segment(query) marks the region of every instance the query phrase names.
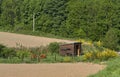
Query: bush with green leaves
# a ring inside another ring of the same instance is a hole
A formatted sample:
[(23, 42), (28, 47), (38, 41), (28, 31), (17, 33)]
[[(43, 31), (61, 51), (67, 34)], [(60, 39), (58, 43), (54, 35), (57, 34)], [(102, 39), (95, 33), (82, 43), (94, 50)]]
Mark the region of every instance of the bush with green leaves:
[(20, 51), (16, 51), (16, 56), (23, 61), (24, 61), (25, 58), (30, 58), (31, 53), (29, 51), (25, 51), (19, 50)]
[(16, 51), (14, 49), (10, 48), (4, 48), (3, 52), (0, 54), (2, 54), (4, 58), (11, 58), (15, 56), (16, 56)]
[(111, 28), (111, 30), (110, 28), (108, 32), (107, 32), (103, 42), (103, 46), (104, 46), (111, 49), (119, 50), (120, 42), (120, 30), (115, 28)]
[(48, 50), (53, 54), (54, 53), (59, 53), (59, 43), (55, 42), (53, 42), (54, 43), (50, 43), (48, 46)]
[(14, 49), (5, 47), (4, 45), (0, 45), (0, 57), (5, 58), (10, 58), (16, 55), (16, 53)]
[(0, 57), (3, 57), (2, 53), (4, 48), (5, 48), (5, 46), (0, 44)]
[(5, 47), (4, 45), (0, 44), (0, 52), (2, 52)]

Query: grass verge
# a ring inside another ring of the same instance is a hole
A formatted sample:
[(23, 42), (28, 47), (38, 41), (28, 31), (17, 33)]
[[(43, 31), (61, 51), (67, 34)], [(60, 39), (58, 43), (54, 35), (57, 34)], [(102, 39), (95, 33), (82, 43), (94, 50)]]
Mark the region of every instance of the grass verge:
[(94, 75), (88, 76), (91, 77), (120, 77), (120, 55), (119, 57), (111, 59), (108, 61), (107, 61), (106, 65), (107, 63), (107, 67), (105, 69)]

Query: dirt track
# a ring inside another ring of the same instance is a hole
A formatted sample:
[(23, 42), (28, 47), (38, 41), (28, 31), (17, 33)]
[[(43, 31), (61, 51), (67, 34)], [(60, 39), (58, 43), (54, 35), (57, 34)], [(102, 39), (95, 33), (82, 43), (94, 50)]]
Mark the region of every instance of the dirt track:
[(64, 63), (58, 63), (56, 64), (0, 64), (0, 77), (86, 77), (92, 74), (94, 74), (98, 72), (100, 70), (104, 68), (104, 66), (95, 64), (87, 63), (66, 63), (68, 64)]
[(44, 46), (47, 45), (52, 42), (62, 42), (71, 43), (74, 41), (63, 40), (50, 38), (42, 37), (32, 36), (28, 35), (16, 34), (14, 33), (0, 32), (0, 44), (3, 44), (9, 47), (16, 47), (17, 44), (19, 44), (26, 47), (38, 47), (42, 45)]
[[(98, 71), (103, 69), (106, 66), (101, 65), (86, 63), (57, 63), (55, 64), (0, 64), (0, 77), (85, 77), (89, 75), (97, 73)], [(64, 42), (71, 43), (72, 41), (56, 39), (41, 37), (32, 36), (19, 34), (16, 34), (4, 32), (0, 32), (0, 43), (1, 43), (8, 46), (9, 47), (16, 47), (16, 43), (22, 44), (23, 46), (30, 47), (37, 47), (42, 45), (46, 45), (50, 43), (51, 42)]]

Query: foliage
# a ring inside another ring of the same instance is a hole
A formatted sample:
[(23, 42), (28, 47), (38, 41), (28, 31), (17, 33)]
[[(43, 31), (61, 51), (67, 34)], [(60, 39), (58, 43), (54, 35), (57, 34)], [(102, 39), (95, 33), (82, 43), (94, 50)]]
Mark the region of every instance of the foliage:
[(23, 61), (24, 61), (24, 58), (29, 57), (30, 57), (31, 53), (29, 51), (19, 50), (20, 51), (16, 51), (16, 56)]
[(4, 45), (0, 44), (0, 52), (1, 54), (1, 50), (2, 52), (5, 47)]
[(100, 51), (104, 49), (101, 45), (100, 47), (93, 43), (94, 44), (89, 43), (85, 42), (87, 43), (82, 44), (82, 49), (83, 53), (89, 52), (92, 51)]
[(54, 53), (59, 53), (59, 43), (55, 42), (53, 42), (54, 43), (50, 43), (48, 46), (48, 50), (53, 54)]
[(104, 44), (99, 40), (100, 41), (96, 42), (97, 46), (100, 47)]
[(119, 50), (120, 42), (119, 38), (120, 40), (120, 30), (115, 28), (111, 28), (111, 30), (110, 28), (108, 32), (107, 32), (103, 42), (104, 44), (103, 45), (108, 48), (113, 49)]
[(118, 57), (118, 53), (112, 50), (107, 49), (101, 53), (97, 53), (97, 58), (103, 60), (108, 60), (110, 58)]
[(99, 51), (89, 52), (85, 53), (84, 58), (84, 60), (92, 61), (97, 59), (101, 61), (107, 60), (111, 58), (118, 57), (118, 53), (112, 50), (107, 49), (101, 52)]
[(41, 58), (43, 59), (47, 57), (46, 56), (45, 54), (41, 54), (40, 57)]
[(10, 58), (14, 56), (15, 56), (15, 50), (11, 48), (8, 48), (3, 45), (0, 45), (0, 57), (6, 58)]
[(30, 58), (31, 56), (31, 60), (35, 61), (40, 62), (41, 56), (43, 52), (43, 48), (44, 48), (42, 45), (41, 47), (33, 48), (32, 47), (29, 51), (31, 52)]
[(2, 57), (6, 58), (10, 58), (15, 56), (16, 54), (14, 49), (10, 48), (4, 48), (4, 49), (1, 53)]

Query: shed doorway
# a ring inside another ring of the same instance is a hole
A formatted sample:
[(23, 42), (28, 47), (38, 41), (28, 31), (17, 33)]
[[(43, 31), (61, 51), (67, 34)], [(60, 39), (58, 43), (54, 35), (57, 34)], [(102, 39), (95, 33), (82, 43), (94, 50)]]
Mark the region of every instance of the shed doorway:
[(80, 47), (80, 45), (78, 44), (76, 45), (75, 46), (75, 54), (76, 56), (80, 56), (80, 50), (81, 52)]

